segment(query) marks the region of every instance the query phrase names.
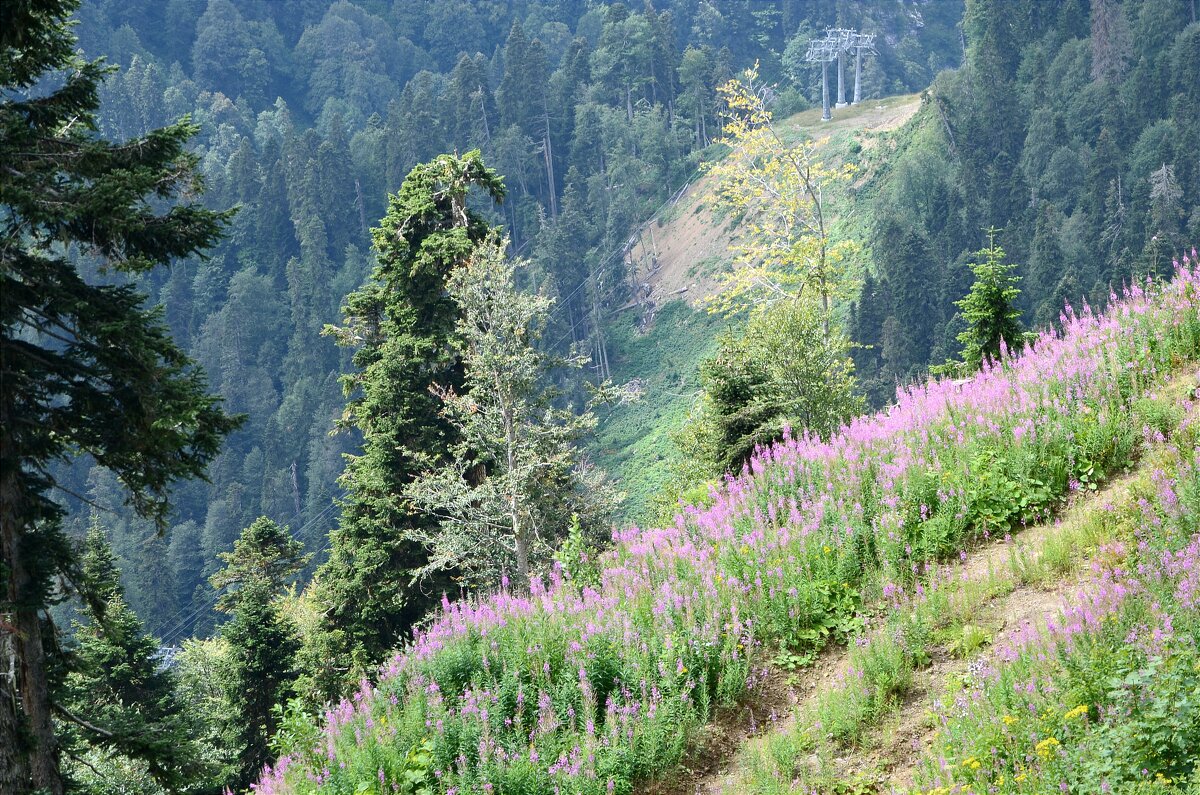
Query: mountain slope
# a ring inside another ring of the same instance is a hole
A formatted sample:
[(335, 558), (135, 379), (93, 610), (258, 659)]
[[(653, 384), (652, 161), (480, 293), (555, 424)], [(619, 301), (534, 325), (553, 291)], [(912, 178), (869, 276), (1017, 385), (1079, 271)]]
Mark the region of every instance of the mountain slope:
[[(720, 288), (719, 276), (733, 268), (731, 249), (737, 233), (737, 219), (715, 216), (710, 208), (711, 178), (699, 172), (651, 220), (639, 227), (628, 248), (635, 299), (616, 309), (609, 325), (609, 360), (614, 381), (634, 381), (641, 400), (615, 408), (603, 419), (593, 450), (598, 464), (608, 471), (628, 494), (624, 517), (637, 522), (654, 512), (654, 501), (669, 476), (675, 449), (669, 434), (680, 428), (699, 394), (698, 369), (700, 361), (715, 350), (715, 338), (724, 330), (735, 330), (743, 321), (709, 315), (703, 308), (705, 300)], [(908, 95), (868, 101), (836, 112), (832, 122), (821, 123), (819, 109), (807, 110), (779, 122), (784, 139), (805, 136), (820, 141), (819, 155), (835, 163), (851, 158), (861, 166), (848, 196), (833, 202), (835, 235), (865, 240), (867, 202), (863, 198), (887, 165), (895, 145), (895, 131), (915, 115), (922, 104), (918, 95)], [(866, 253), (850, 266), (859, 270), (866, 268)]]
[(328, 712), (317, 745), (292, 747), (262, 782), (264, 792), (367, 791), (399, 781), (426, 782), (437, 791), (551, 791), (555, 785), (586, 793), (621, 792), (671, 769), (684, 754), (686, 741), (724, 707), (768, 680), (773, 661), (811, 654), (859, 633), (873, 600), (921, 590), (929, 565), (976, 542), (1059, 510), (1066, 496), (1127, 467), (1152, 416), (1146, 402), (1200, 355), (1200, 275), (1185, 266), (1170, 285), (1131, 289), (1102, 316), (1084, 312), (1069, 319), (1061, 336), (1044, 332), (1025, 355), (961, 383), (934, 381), (905, 392), (894, 409), (858, 420), (831, 440), (787, 440), (752, 460), (749, 472), (722, 485), (710, 507), (686, 509), (669, 528), (620, 531), (598, 562), (571, 556), (549, 585), (536, 584), (529, 595), (506, 592), (450, 605), (362, 691)]
[[(929, 580), (924, 596), (885, 599), (871, 609), (871, 627), (857, 643), (824, 655), (798, 676), (777, 670), (775, 721), (763, 721), (740, 748), (724, 743), (715, 758), (703, 760), (713, 771), (698, 777), (682, 775), (673, 779), (669, 791), (721, 795), (791, 791), (806, 786), (819, 790), (910, 791), (927, 748), (938, 732), (930, 720), (940, 701), (969, 687), (973, 674), (986, 665), (1003, 665), (996, 653), (1032, 628), (1040, 631), (1057, 622), (1094, 567), (1104, 566), (1106, 546), (1121, 541), (1131, 528), (1124, 522), (1140, 513), (1139, 500), (1155, 495), (1167, 469), (1172, 479), (1180, 477), (1178, 453), (1193, 443), (1198, 374), (1186, 370), (1155, 398), (1153, 410), (1165, 418), (1162, 438), (1145, 440), (1135, 469), (1092, 491), (1085, 489), (1075, 495), (1062, 515), (991, 542), (939, 568)], [(880, 677), (876, 660), (900, 645), (899, 665)], [(923, 634), (904, 631), (915, 620), (932, 630)], [(868, 696), (854, 693), (861, 685), (864, 673)], [(768, 714), (764, 704), (757, 703), (758, 714)]]
[[(730, 268), (730, 248), (737, 231), (736, 219), (715, 217), (709, 206), (712, 178), (701, 173), (695, 175), (662, 212), (636, 230), (631, 258), (635, 268), (630, 278), (642, 288), (640, 301), (642, 312), (646, 313), (678, 297), (696, 308), (719, 287), (716, 276)], [(903, 95), (869, 101), (836, 111), (832, 121), (820, 122), (820, 108), (811, 109), (781, 120), (778, 127), (786, 141), (805, 136), (819, 142), (818, 156), (840, 163), (857, 147), (856, 153), (872, 150), (890, 132), (905, 124), (921, 107), (919, 95)], [(875, 164), (855, 156), (864, 168), (856, 176), (855, 185), (860, 187), (875, 177)], [(852, 201), (836, 202), (836, 210), (842, 214), (852, 214), (857, 210)]]

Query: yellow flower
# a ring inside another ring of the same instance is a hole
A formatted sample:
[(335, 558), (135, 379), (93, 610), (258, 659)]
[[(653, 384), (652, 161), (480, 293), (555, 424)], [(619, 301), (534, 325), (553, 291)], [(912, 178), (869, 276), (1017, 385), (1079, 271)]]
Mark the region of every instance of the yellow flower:
[(1089, 709), (1088, 705), (1080, 705), (1065, 713), (1063, 716), (1064, 721), (1074, 719), (1074, 718), (1087, 715)]
[(1004, 715), (1002, 719), (1006, 726), (1010, 726), (1018, 722), (1018, 719), (1010, 715)]
[(827, 545), (823, 547), (825, 555), (826, 554), (830, 554), (831, 552), (831, 548)]
[(1049, 737), (1036, 744), (1035, 749), (1038, 755), (1044, 758), (1048, 758), (1056, 747), (1062, 745), (1055, 737)]
[(1023, 782), (1028, 776), (1023, 773), (1018, 775), (1013, 780), (1018, 783)]

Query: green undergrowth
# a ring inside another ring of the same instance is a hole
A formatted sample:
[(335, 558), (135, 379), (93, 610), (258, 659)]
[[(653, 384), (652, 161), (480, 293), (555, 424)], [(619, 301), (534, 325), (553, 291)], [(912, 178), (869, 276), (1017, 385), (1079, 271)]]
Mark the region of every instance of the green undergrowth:
[[(918, 672), (938, 658), (962, 660), (945, 679), (942, 703), (953, 705), (980, 698), (980, 662), (1004, 625), (993, 609), (998, 599), (1025, 585), (1049, 590), (1073, 579), (1091, 562), (1093, 568), (1111, 562), (1113, 545), (1136, 544), (1150, 514), (1161, 516), (1173, 482), (1181, 478), (1192, 481), (1178, 490), (1197, 504), (1182, 500), (1172, 509), (1178, 524), (1195, 531), (1200, 507), (1200, 481), (1187, 453), (1195, 454), (1198, 436), (1184, 409), (1190, 405), (1196, 377), (1189, 372), (1154, 397), (1136, 400), (1131, 417), (1147, 437), (1136, 471), (1105, 488), (1083, 488), (1086, 498), (1073, 504), (1034, 545), (1018, 536), (1008, 542), (1004, 561), (969, 579), (955, 567), (933, 568), (910, 590), (888, 585), (868, 627), (851, 644), (846, 672), (798, 711), (788, 729), (754, 742), (740, 753), (736, 791), (755, 794), (883, 792), (884, 773), (869, 767), (846, 776), (830, 760), (892, 739), (885, 729), (901, 708), (922, 709), (930, 729), (938, 718), (923, 705), (908, 704)], [(1169, 755), (1163, 775), (1132, 775), (1133, 782), (1149, 791), (1190, 792), (1178, 777), (1193, 773), (1200, 750), (1200, 732), (1188, 739), (1174, 721), (1164, 744), (1174, 742), (1185, 758)], [(967, 760), (967, 773), (988, 756), (992, 738), (976, 721), (968, 726), (951, 724), (938, 741), (943, 750), (950, 746)], [(980, 789), (935, 787), (927, 795), (1000, 791), (1006, 782), (1016, 792), (1050, 791), (1023, 786), (1030, 774), (1025, 768)], [(1130, 732), (1108, 730), (1105, 753), (1129, 755)], [(941, 762), (927, 761), (926, 778), (937, 781)], [(1187, 679), (1193, 697), (1200, 696), (1200, 674)], [(1089, 677), (1067, 665), (1054, 671), (1068, 677)], [(1079, 705), (1067, 705), (1053, 714), (1060, 717)], [(1140, 668), (1135, 673), (1139, 683), (1151, 674)], [(1011, 715), (1003, 715), (1000, 724), (1017, 722)], [(1184, 685), (1172, 679), (1175, 692)], [(1192, 661), (1200, 672), (1200, 655)], [(1005, 683), (1018, 677), (1008, 672)], [(1188, 647), (1195, 650), (1195, 634)]]
[(626, 315), (608, 329), (609, 357), (615, 380), (636, 383), (641, 393), (638, 401), (600, 410), (601, 421), (591, 447), (597, 463), (617, 480), (626, 497), (622, 512), (625, 521), (643, 521), (653, 497), (668, 479), (674, 447), (669, 435), (682, 425), (698, 392), (697, 375), (700, 361), (714, 350), (716, 336), (728, 322), (691, 307), (681, 299), (664, 304), (647, 333), (638, 332), (636, 312)]
[[(821, 129), (818, 110), (806, 111), (785, 121), (782, 126), (785, 141), (805, 134), (828, 139), (821, 149), (821, 156), (832, 165), (850, 162), (855, 168), (855, 174), (845, 192), (833, 197), (830, 236), (832, 240), (850, 240), (859, 244), (859, 250), (847, 260), (848, 276), (853, 280), (861, 280), (877, 260), (869, 246), (875, 222), (874, 210), (876, 197), (899, 153), (934, 131), (933, 120), (930, 110), (918, 110), (917, 116), (895, 129), (877, 132), (864, 130), (860, 127), (834, 127), (825, 132)], [(855, 119), (874, 111), (878, 104), (888, 110), (917, 101), (912, 94), (870, 101), (838, 113), (850, 112)]]

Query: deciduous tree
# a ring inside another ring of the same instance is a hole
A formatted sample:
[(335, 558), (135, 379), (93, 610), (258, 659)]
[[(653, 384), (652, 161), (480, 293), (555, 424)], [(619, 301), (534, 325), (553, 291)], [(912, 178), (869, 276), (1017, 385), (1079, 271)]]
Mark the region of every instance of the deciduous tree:
[(587, 361), (583, 356), (559, 357), (537, 349), (553, 300), (547, 297), (517, 290), (514, 273), (524, 264), (506, 257), (507, 242), (493, 237), (447, 279), (448, 292), (459, 307), (458, 343), (465, 374), (463, 388), (435, 385), (443, 410), (460, 439), (448, 463), (425, 470), (406, 491), (415, 504), (437, 518), (437, 525), (415, 525), (408, 535), (429, 550), (428, 570), (459, 570), (477, 583), (494, 586), (505, 573), (514, 574), (519, 587), (526, 587), (532, 572), (549, 560), (558, 540), (566, 536), (572, 513), (586, 517), (593, 529), (605, 530), (608, 511), (594, 509), (603, 493), (584, 484), (577, 443), (597, 422), (590, 408), (580, 413), (555, 405), (556, 392), (549, 380), (554, 369), (580, 369)]
[(775, 126), (766, 105), (756, 66), (719, 89), (727, 107), (723, 142), (732, 149), (725, 158), (708, 165), (715, 184), (714, 197), (717, 207), (743, 215), (736, 246), (738, 266), (727, 278), (714, 307), (737, 310), (748, 305), (792, 297), (805, 288), (816, 292), (820, 299), (826, 333), (830, 333), (833, 301), (845, 293), (849, 283), (838, 266), (855, 247), (851, 241), (833, 241), (830, 230), (829, 207), (832, 191), (852, 174), (852, 166), (829, 167), (819, 159), (815, 140), (785, 141)]

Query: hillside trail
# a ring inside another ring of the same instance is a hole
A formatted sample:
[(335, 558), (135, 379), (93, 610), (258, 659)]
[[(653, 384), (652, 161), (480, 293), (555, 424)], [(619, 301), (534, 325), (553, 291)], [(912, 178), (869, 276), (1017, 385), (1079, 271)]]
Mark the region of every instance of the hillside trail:
[[(661, 780), (649, 782), (635, 791), (649, 795), (739, 795), (748, 791), (742, 772), (746, 757), (755, 754), (766, 755), (772, 738), (793, 732), (798, 716), (814, 708), (822, 694), (843, 682), (850, 671), (849, 647), (827, 647), (814, 664), (790, 676), (773, 668), (766, 681), (740, 704), (724, 711), (694, 739), (680, 768)], [(990, 651), (982, 651), (969, 660), (954, 655), (949, 648), (933, 648), (931, 664), (914, 672), (914, 680), (892, 717), (867, 730), (856, 747), (839, 749), (833, 758), (819, 759), (815, 753), (802, 763), (848, 781), (863, 773), (871, 788), (862, 792), (908, 792), (922, 752), (934, 729), (927, 721), (933, 699), (946, 691), (952, 677), (962, 675), (988, 658)], [(1101, 489), (1075, 497), (1053, 520), (1027, 527), (1008, 538), (994, 539), (969, 551), (953, 564), (954, 575), (977, 583), (1009, 569), (1014, 556), (1034, 556), (1069, 522), (1077, 521), (1098, 506), (1122, 501), (1142, 470), (1136, 463), (1130, 472), (1111, 478)], [(972, 623), (992, 631), (988, 649), (1000, 646), (1023, 627), (1043, 625), (1061, 609), (1065, 596), (1080, 583), (1088, 561), (1081, 561), (1060, 577), (1026, 583), (1015, 577), (1011, 585), (972, 608)]]
[[(699, 176), (689, 183), (672, 203), (634, 233), (630, 253), (634, 281), (642, 286), (639, 299), (627, 306), (659, 307), (673, 299), (683, 299), (694, 307), (717, 289), (719, 274), (730, 260), (733, 231), (730, 219), (717, 219), (706, 203), (712, 184), (707, 176)], [(782, 121), (779, 126), (784, 139), (810, 135), (818, 140), (853, 133), (865, 151), (876, 145), (881, 134), (898, 128), (916, 113), (921, 103), (919, 95), (905, 95), (877, 100), (868, 100), (846, 109), (838, 109), (832, 121), (821, 123), (819, 108), (802, 112)]]

